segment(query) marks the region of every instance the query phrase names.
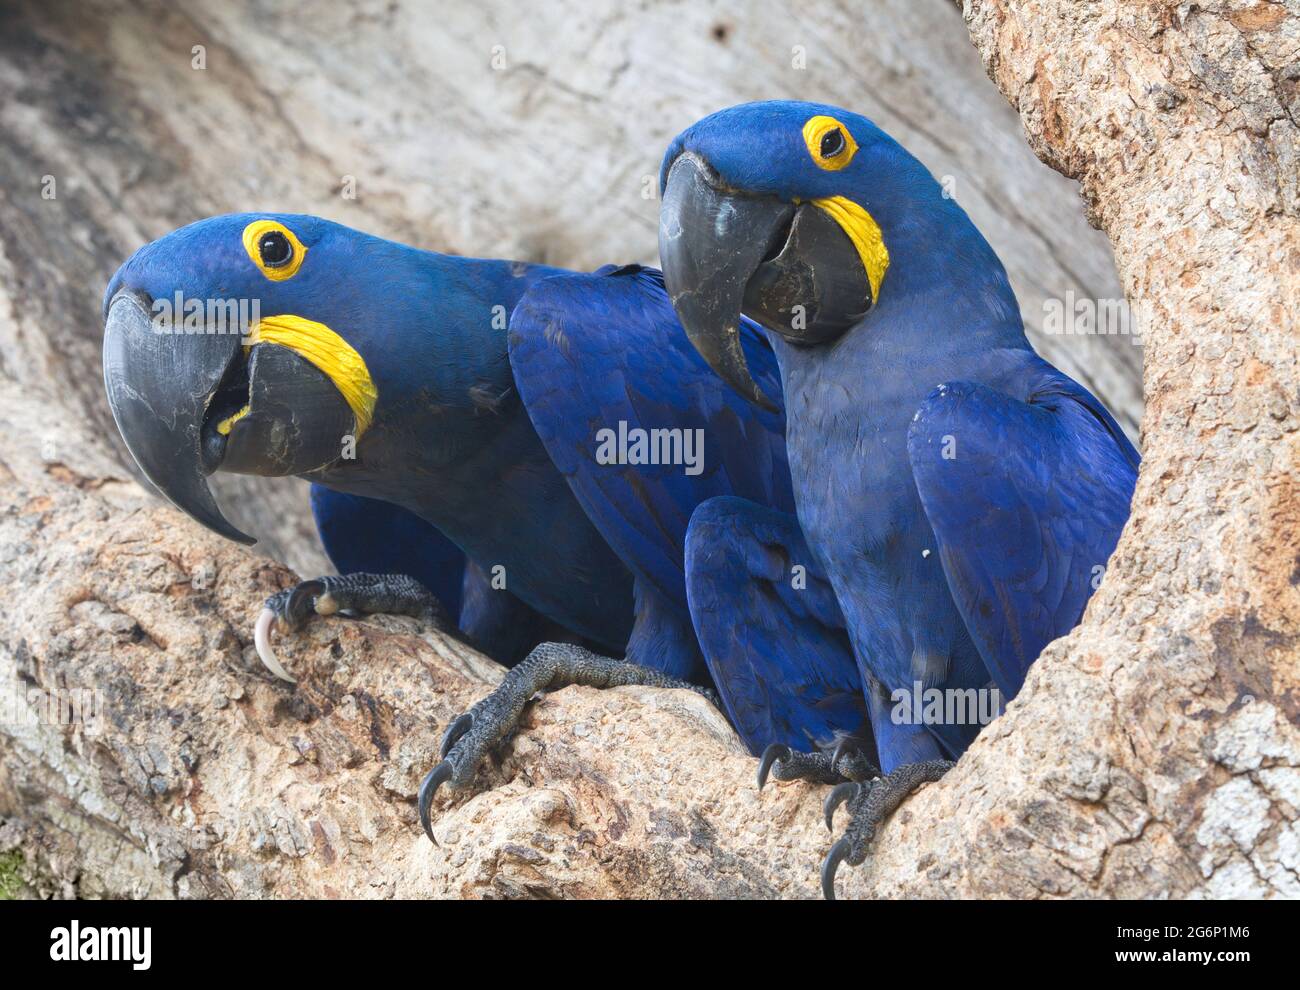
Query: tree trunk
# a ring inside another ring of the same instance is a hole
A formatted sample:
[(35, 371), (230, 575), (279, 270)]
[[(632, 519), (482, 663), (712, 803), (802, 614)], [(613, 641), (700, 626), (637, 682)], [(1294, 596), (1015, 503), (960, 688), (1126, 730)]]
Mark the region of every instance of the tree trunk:
[[(1145, 324), (1143, 463), (1130, 521), (1081, 627), (1046, 650), (1011, 709), (975, 743), (949, 778), (912, 803), (910, 832), (892, 828), (874, 868), (879, 891), (1017, 895), (1300, 896), (1300, 489), (1297, 351), (1300, 307), (1299, 3), (968, 0), (964, 16), (992, 79), (1019, 112), (1031, 145), (1043, 160), (1080, 183), (1093, 220), (1111, 237), (1125, 294)], [(926, 875), (902, 876), (904, 863), (934, 849), (949, 850)]]
[[(415, 823), (413, 791), (435, 756), (438, 730), (500, 677), (498, 667), (406, 619), (319, 620), (283, 651), (300, 678), (296, 689), (262, 677), (252, 652), (250, 626), (264, 596), (293, 580), (284, 568), (204, 533), (136, 488), (103, 401), (98, 362), (99, 295), (113, 268), (139, 243), (204, 214), (257, 208), (318, 213), (420, 246), (575, 266), (654, 259), (655, 200), (643, 196), (671, 134), (717, 106), (776, 95), (830, 100), (871, 114), (941, 175), (1003, 257), (1043, 354), (1099, 392), (1131, 429), (1141, 415), (1140, 350), (1129, 337), (1038, 333), (1061, 300), (1119, 298), (1105, 238), (1085, 226), (1068, 183), (1035, 161), (949, 5), (898, 0), (873, 4), (871, 17), (818, 0), (790, 12), (764, 3), (737, 19), (703, 5), (548, 4), (508, 19), (470, 7), (323, 9), (303, 23), (256, 6), (22, 3), (0, 13), (0, 427), (0, 736), (0, 850), (17, 849), (24, 888), (44, 893), (176, 896), (811, 896), (829, 839), (819, 818), (822, 789), (799, 784), (754, 790), (753, 764), (719, 714), (693, 695), (644, 689), (565, 689), (541, 700), (471, 794), (439, 797), (433, 846)], [(1146, 344), (1144, 464), (1130, 524), (1082, 628), (1045, 652), (1018, 698), (941, 783), (926, 787), (891, 818), (868, 865), (840, 873), (844, 896), (1292, 894), (1300, 889), (1300, 735), (1296, 730), (1300, 560), (1295, 317), (1300, 308), (1295, 3), (967, 2), (969, 34), (1043, 160), (1080, 182), (1093, 219), (1109, 235)], [(322, 570), (299, 483), (238, 480), (223, 487), (233, 519), (306, 574)], [(49, 717), (56, 701), (80, 705), (72, 721)]]

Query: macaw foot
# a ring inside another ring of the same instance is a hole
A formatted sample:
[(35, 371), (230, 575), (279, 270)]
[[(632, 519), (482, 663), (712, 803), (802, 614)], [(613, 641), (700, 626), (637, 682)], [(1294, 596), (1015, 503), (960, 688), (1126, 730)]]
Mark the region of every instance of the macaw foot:
[(638, 685), (687, 689), (703, 695), (717, 704), (718, 700), (711, 690), (630, 662), (603, 657), (579, 646), (561, 643), (545, 643), (536, 647), (524, 660), (509, 671), (497, 689), (452, 721), (443, 734), (440, 749), (441, 761), (426, 775), (419, 789), (418, 808), (421, 822), (430, 840), (435, 842), (430, 823), (430, 807), (437, 790), (444, 782), (459, 790), (470, 783), (480, 763), (490, 750), (516, 726), (527, 702), (539, 691), (577, 685), (605, 688), (627, 685)]
[(773, 743), (766, 747), (760, 758), (757, 776), (757, 786), (761, 791), (769, 776), (778, 781), (802, 780), (824, 784), (841, 784), (847, 781), (863, 781), (879, 775), (880, 771), (860, 749), (856, 740), (848, 736), (840, 739), (833, 751), (806, 753), (794, 751), (783, 743)]
[(413, 578), (400, 574), (353, 573), (341, 576), (328, 576), (306, 581), (269, 597), (255, 625), (254, 640), (258, 656), (272, 674), (292, 684), (295, 680), (284, 668), (271, 645), (271, 630), (294, 631), (300, 628), (311, 615), (350, 614), (403, 614), (427, 620), (446, 630), (453, 626), (441, 602)]
[(853, 866), (861, 865), (880, 825), (920, 784), (939, 780), (955, 763), (947, 760), (931, 760), (899, 766), (888, 775), (873, 780), (840, 785), (826, 798), (825, 811), (828, 827), (832, 826), (834, 813), (839, 804), (846, 800), (852, 818), (846, 832), (833, 846), (824, 860), (821, 873), (823, 895), (828, 900), (835, 900), (834, 879), (840, 863), (846, 861)]

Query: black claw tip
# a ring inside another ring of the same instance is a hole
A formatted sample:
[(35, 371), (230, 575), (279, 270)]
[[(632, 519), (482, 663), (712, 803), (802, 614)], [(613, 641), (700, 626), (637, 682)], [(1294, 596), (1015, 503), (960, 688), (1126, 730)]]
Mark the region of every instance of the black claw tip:
[(856, 751), (858, 745), (851, 737), (845, 736), (838, 740), (831, 756), (831, 770), (835, 771), (838, 766), (841, 759), (851, 751)]
[(849, 843), (847, 838), (841, 838), (832, 846), (823, 863), (821, 873), (822, 892), (825, 899), (832, 902), (836, 899), (834, 886), (835, 876), (840, 864), (849, 854)]
[(772, 743), (766, 747), (761, 756), (757, 776), (757, 786), (759, 790), (763, 789), (773, 764), (779, 760), (788, 760), (791, 754), (788, 747), (780, 743)]
[(315, 598), (324, 593), (324, 584), (318, 580), (310, 580), (298, 584), (292, 591), (285, 606), (285, 613), (291, 620), (304, 614), (311, 609)]
[(453, 772), (451, 764), (444, 760), (434, 767), (425, 777), (419, 789), (418, 796), (418, 807), (421, 823), (430, 841), (437, 844), (432, 831), (429, 812), (432, 802), (438, 788), (451, 777)]
[(472, 726), (472, 717), (470, 713), (466, 712), (457, 717), (447, 728), (443, 735), (440, 746), (440, 758), (445, 759), (449, 751), (455, 744)]
[(828, 795), (823, 806), (825, 821), (828, 830), (833, 830), (833, 820), (835, 812), (842, 803), (858, 796), (860, 785), (855, 782), (846, 782), (835, 786)]

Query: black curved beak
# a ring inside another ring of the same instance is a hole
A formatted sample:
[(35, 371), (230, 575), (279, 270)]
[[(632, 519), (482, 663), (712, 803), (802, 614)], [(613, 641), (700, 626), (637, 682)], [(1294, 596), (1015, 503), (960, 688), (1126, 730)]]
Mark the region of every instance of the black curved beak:
[(748, 281), (769, 250), (769, 243), (793, 216), (794, 207), (772, 198), (731, 196), (718, 188), (708, 166), (695, 156), (685, 152), (674, 161), (665, 186), (659, 225), (659, 251), (668, 294), (692, 344), (716, 372), (741, 395), (770, 411), (776, 408), (752, 378), (740, 343), (739, 322)]
[(209, 404), (241, 349), (239, 334), (187, 334), (174, 332), (152, 320), (151, 300), (135, 291), (121, 290), (109, 302), (105, 325), (103, 359), (105, 383), (114, 418), (129, 450), (150, 482), (174, 505), (211, 530), (240, 543), (251, 544), (256, 540), (233, 526), (222, 514), (208, 485), (202, 449), (202, 430)]
[(852, 241), (827, 213), (812, 203), (789, 204), (773, 196), (754, 196), (727, 190), (706, 162), (686, 151), (672, 163), (665, 186), (660, 216), (659, 245), (667, 292), (691, 342), (713, 369), (738, 392), (767, 409), (772, 407), (750, 375), (740, 345), (739, 320), (742, 312), (794, 344), (815, 345), (835, 339), (860, 320), (872, 306), (871, 285)]
[(184, 332), (151, 317), (151, 301), (138, 291), (120, 290), (107, 305), (103, 353), (105, 383), (114, 419), (131, 453), (150, 482), (172, 503), (215, 533), (248, 545), (256, 540), (230, 524), (218, 507), (206, 479), (217, 470), (266, 476), (306, 474), (339, 460), (349, 437), (355, 442), (356, 416), (330, 378), (290, 348), (261, 342), (245, 351), (244, 326), (204, 327), (208, 332)]

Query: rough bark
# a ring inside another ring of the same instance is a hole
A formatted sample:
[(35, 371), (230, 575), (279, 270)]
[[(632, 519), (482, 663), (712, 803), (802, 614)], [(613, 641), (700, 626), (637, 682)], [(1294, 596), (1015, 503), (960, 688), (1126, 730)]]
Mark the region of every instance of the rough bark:
[[(1129, 524), (1082, 627), (1044, 652), (1017, 701), (973, 746), (950, 777), (912, 803), (913, 836), (896, 834), (874, 871), (881, 889), (923, 893), (1178, 896), (1300, 895), (1300, 489), (1297, 345), (1300, 334), (1300, 162), (1297, 142), (1300, 3), (1156, 3), (970, 0), (964, 14), (992, 79), (1018, 110), (1031, 144), (1044, 160), (1080, 182), (1093, 219), (1111, 238), (1127, 298), (1146, 301), (1144, 462)], [(888, 877), (924, 849), (948, 849), (947, 864), (928, 875)]]
[[(422, 245), (585, 265), (652, 257), (655, 204), (639, 194), (671, 132), (716, 105), (775, 94), (815, 96), (870, 110), (941, 174), (957, 175), (956, 192), (1008, 263), (1032, 325), (1046, 296), (1114, 294), (1060, 183), (1028, 157), (987, 83), (963, 77), (966, 39), (941, 31), (943, 7), (898, 1), (871, 16), (817, 2), (793, 17), (769, 7), (735, 22), (704, 7), (552, 8), (508, 24), (454, 9), (432, 17), (389, 6), (292, 23), (264, 11), (145, 5), (110, 19), (110, 4), (7, 10), (0, 52), (0, 155), (9, 176), (67, 172), (58, 201), (7, 185), (0, 218), (0, 430), (0, 683), (11, 691), (98, 692), (104, 717), (81, 725), (3, 724), (0, 845), (21, 848), (29, 886), (50, 893), (200, 895), (809, 896), (829, 839), (819, 820), (820, 789), (797, 784), (754, 791), (752, 762), (708, 704), (679, 692), (565, 689), (541, 701), (474, 794), (439, 798), (435, 848), (414, 823), (413, 788), (432, 758), (439, 726), (500, 676), (496, 667), (403, 619), (316, 622), (289, 653), (299, 687), (270, 683), (252, 662), (249, 628), (261, 598), (292, 579), (286, 570), (198, 531), (129, 482), (98, 396), (96, 295), (114, 262), (133, 245), (197, 214), (259, 206), (320, 212)], [(1164, 896), (1300, 894), (1300, 742), (1296, 662), (1300, 632), (1297, 315), (1300, 310), (1295, 3), (967, 2), (969, 33), (1041, 158), (1080, 182), (1093, 218), (1111, 239), (1126, 295), (1146, 301), (1144, 464), (1130, 524), (1082, 627), (1044, 653), (1019, 697), (942, 782), (925, 788), (892, 817), (869, 864), (840, 874), (843, 895)], [(1122, 387), (1137, 351), (1127, 340), (1043, 338), (1047, 353), (1134, 417)], [(787, 50), (807, 35), (808, 72), (790, 71)], [(192, 44), (209, 46), (206, 75), (189, 69)], [(335, 196), (345, 174), (359, 176), (357, 201)], [(491, 72), (492, 45), (504, 44), (508, 68)], [(304, 546), (300, 534), (275, 531), (279, 548)], [(287, 514), (283, 492), (261, 502)]]
[[(24, 888), (42, 895), (188, 897), (314, 896), (763, 897), (811, 895), (826, 841), (816, 788), (754, 789), (754, 764), (719, 711), (687, 691), (564, 689), (535, 704), (500, 763), (479, 774), (476, 793), (441, 796), (435, 807), (437, 846), (428, 843), (415, 817), (414, 799), (420, 778), (435, 763), (439, 730), (498, 681), (502, 668), (408, 619), (318, 621), (283, 649), (299, 685), (273, 681), (262, 671), (251, 644), (250, 628), (262, 598), (294, 580), (287, 570), (201, 530), (129, 481), (88, 428), (52, 407), (68, 461), (48, 462), (34, 439), (21, 433), (0, 462), (0, 732), (0, 852), (19, 850)], [(11, 386), (0, 392), (0, 423), (9, 430), (41, 396)], [(54, 702), (67, 706), (63, 725), (48, 716)]]

